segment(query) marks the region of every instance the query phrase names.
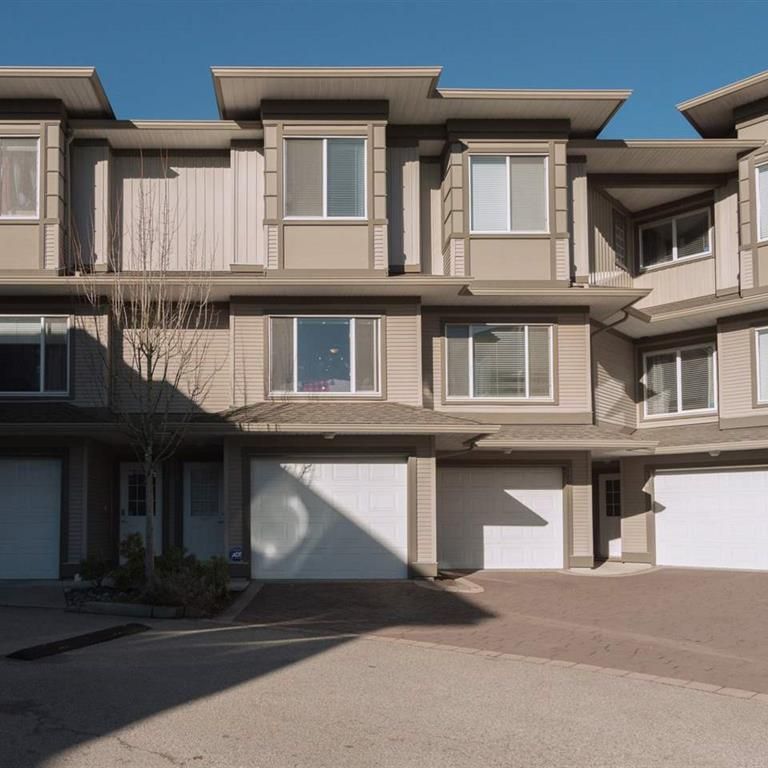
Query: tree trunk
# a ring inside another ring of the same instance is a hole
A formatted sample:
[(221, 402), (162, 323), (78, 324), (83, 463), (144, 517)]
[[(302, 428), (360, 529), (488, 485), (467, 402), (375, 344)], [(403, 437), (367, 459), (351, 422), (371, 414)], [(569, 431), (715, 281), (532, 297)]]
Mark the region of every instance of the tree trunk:
[(155, 478), (156, 470), (152, 462), (148, 462), (144, 464), (145, 487), (145, 506), (146, 510), (145, 521), (145, 577), (148, 588), (152, 586), (154, 581), (154, 521), (156, 500), (155, 487)]

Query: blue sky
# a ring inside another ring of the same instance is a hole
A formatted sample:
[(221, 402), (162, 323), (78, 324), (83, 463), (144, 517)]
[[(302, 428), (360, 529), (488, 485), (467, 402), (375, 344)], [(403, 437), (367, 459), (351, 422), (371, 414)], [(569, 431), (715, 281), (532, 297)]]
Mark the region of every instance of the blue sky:
[(259, 0), (232, 2), (200, 0), (112, 1), (58, 0), (0, 0), (3, 22), (0, 65), (95, 65), (119, 118), (212, 118), (217, 115), (208, 67), (216, 65), (443, 65), (442, 85), (456, 87), (567, 88), (632, 88), (635, 94), (604, 133), (604, 137), (687, 137), (695, 134), (673, 106), (680, 101), (768, 68), (768, 49), (765, 44), (768, 1), (739, 2), (514, 2), (507, 0)]

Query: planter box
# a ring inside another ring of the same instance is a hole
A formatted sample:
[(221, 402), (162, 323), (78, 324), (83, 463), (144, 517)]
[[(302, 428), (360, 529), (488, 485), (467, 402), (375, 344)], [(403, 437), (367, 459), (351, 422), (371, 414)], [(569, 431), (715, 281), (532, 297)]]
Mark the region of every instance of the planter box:
[(79, 607), (71, 610), (94, 614), (166, 619), (180, 618), (184, 616), (184, 608), (180, 606), (155, 606), (137, 603), (126, 603), (99, 601), (86, 601)]

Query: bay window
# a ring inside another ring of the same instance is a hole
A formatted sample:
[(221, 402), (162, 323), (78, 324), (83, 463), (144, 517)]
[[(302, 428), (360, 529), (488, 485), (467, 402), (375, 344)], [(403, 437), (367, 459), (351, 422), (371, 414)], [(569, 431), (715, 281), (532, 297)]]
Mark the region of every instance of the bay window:
[(284, 141), (285, 156), (284, 185), (285, 218), (335, 219), (365, 219), (366, 213), (366, 140), (362, 138), (289, 138)]
[(667, 263), (711, 254), (711, 226), (709, 209), (704, 209), (645, 224), (640, 226), (640, 268), (648, 268)]
[(380, 321), (379, 317), (305, 316), (273, 317), (271, 321), (270, 350), (270, 386), (272, 394), (378, 394), (380, 390), (379, 375), (379, 329)]
[(38, 192), (39, 142), (37, 137), (11, 136), (0, 136), (0, 219), (33, 219), (38, 217)]
[(645, 393), (645, 415), (649, 417), (713, 411), (716, 407), (715, 372), (715, 355), (714, 346), (707, 344), (647, 353), (644, 356), (644, 372), (643, 381)]
[(548, 160), (546, 156), (523, 155), (472, 155), (470, 161), (471, 231), (477, 233), (508, 233), (531, 234), (548, 232)]
[(452, 323), (446, 325), (446, 394), (448, 399), (552, 399), (552, 326), (545, 325), (495, 323)]
[(65, 317), (15, 316), (0, 317), (0, 395), (45, 394), (65, 395), (68, 389), (69, 367), (69, 344), (68, 321)]

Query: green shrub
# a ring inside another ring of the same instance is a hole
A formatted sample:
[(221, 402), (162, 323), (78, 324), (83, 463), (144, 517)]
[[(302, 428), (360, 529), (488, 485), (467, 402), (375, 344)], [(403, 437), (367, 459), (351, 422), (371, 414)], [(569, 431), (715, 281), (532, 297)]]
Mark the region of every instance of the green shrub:
[(115, 587), (122, 591), (128, 591), (141, 589), (145, 582), (144, 562), (145, 552), (143, 540), (139, 533), (131, 533), (120, 544), (120, 555), (123, 562), (110, 574)]
[(92, 582), (98, 587), (102, 586), (103, 581), (110, 572), (111, 568), (109, 563), (95, 555), (91, 554), (85, 559), (80, 561), (79, 572), (80, 577), (86, 581)]

